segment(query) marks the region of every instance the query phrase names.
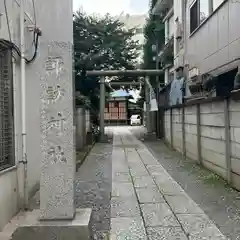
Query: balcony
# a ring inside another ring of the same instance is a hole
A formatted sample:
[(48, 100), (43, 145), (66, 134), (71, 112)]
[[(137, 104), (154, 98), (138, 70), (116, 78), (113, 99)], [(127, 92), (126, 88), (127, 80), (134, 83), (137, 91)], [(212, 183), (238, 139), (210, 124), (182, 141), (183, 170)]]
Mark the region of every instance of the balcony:
[(165, 16), (169, 11), (172, 8), (173, 4), (173, 0), (158, 0), (153, 9), (152, 12), (153, 15), (160, 15)]
[(159, 56), (161, 63), (162, 63), (163, 67), (167, 67), (175, 65), (174, 64), (174, 37), (171, 37), (167, 43), (162, 49), (159, 54)]

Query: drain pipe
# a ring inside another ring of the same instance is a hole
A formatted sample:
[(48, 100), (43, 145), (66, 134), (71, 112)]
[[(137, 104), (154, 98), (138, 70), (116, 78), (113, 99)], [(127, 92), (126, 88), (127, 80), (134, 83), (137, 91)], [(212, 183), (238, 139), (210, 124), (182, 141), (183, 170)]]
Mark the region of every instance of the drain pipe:
[(22, 111), (21, 115), (22, 121), (21, 120), (22, 128), (22, 156), (22, 160), (19, 162), (23, 164), (24, 168), (23, 178), (24, 182), (23, 186), (24, 190), (24, 208), (27, 209), (28, 207), (28, 196), (27, 175), (27, 156), (26, 135), (27, 137), (26, 128), (26, 78), (25, 69), (26, 65), (25, 60), (25, 39), (24, 32), (25, 28), (24, 11), (24, 4), (25, 0), (20, 0), (20, 35), (21, 55), (21, 111)]

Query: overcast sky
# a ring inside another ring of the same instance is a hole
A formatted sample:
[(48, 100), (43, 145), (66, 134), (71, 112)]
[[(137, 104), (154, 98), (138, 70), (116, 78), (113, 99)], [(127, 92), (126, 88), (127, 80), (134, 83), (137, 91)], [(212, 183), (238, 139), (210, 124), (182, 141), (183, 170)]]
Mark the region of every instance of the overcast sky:
[(88, 12), (89, 13), (97, 13), (104, 14), (109, 13), (112, 15), (117, 15), (124, 11), (125, 13), (136, 14), (144, 14), (148, 12), (149, 0), (73, 0), (73, 10), (75, 11), (82, 7), (84, 11)]

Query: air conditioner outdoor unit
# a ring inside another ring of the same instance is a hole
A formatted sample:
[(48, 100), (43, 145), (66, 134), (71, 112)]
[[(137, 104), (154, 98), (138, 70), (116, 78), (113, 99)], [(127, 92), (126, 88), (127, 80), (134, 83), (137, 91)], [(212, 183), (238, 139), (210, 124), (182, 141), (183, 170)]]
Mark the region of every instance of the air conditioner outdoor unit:
[(195, 67), (189, 70), (189, 77), (190, 79), (198, 76), (199, 74), (199, 69)]

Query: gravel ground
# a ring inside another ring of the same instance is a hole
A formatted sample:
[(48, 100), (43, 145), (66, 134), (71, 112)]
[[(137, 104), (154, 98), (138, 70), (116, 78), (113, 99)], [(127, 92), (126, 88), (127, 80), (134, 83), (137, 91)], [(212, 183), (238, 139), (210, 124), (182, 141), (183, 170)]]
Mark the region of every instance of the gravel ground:
[(110, 199), (112, 186), (112, 181), (111, 170), (112, 166), (111, 162), (112, 146), (111, 144), (101, 144), (99, 143), (94, 146), (92, 150), (78, 171), (76, 178), (76, 206), (80, 208), (84, 208), (89, 207), (93, 209), (92, 215), (91, 224), (90, 228), (92, 233), (92, 239), (96, 240), (107, 239), (110, 227)]

